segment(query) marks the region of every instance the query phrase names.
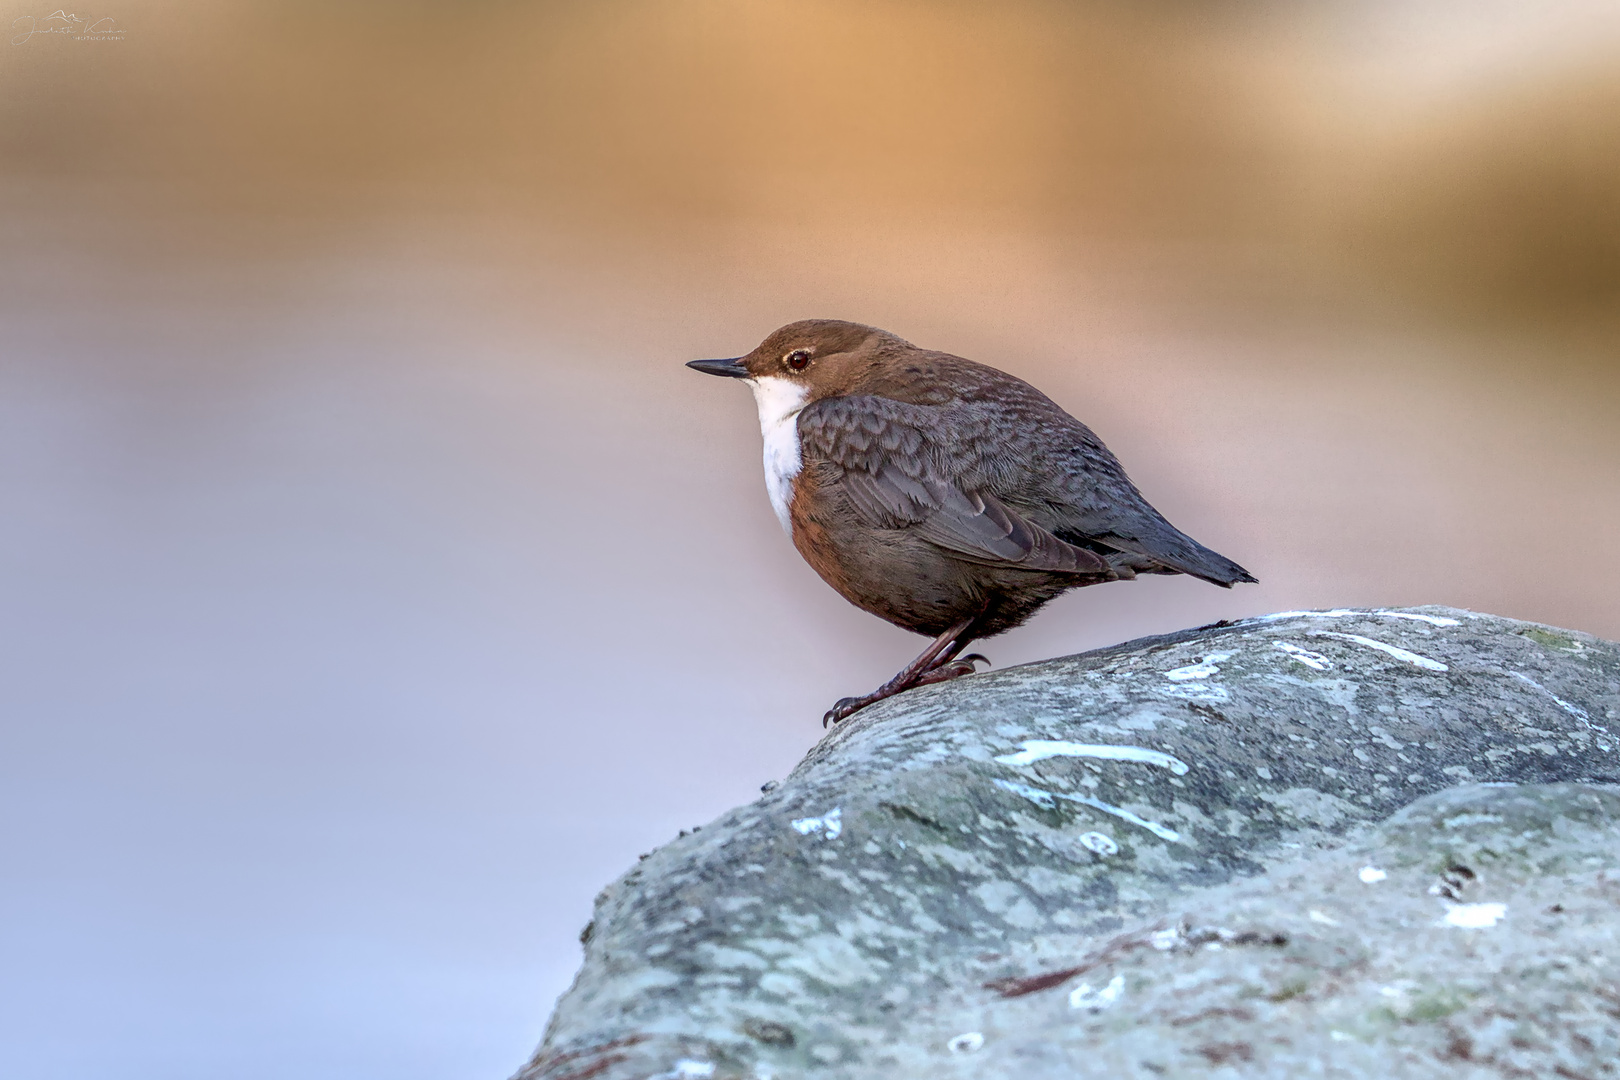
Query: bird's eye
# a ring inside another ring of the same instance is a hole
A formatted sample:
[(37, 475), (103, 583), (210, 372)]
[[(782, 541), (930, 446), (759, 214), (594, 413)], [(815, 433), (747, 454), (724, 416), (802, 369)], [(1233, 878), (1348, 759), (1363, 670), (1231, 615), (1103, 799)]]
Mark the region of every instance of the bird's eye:
[(784, 362), (791, 370), (802, 371), (809, 365), (812, 355), (811, 351), (806, 349), (799, 349), (791, 352), (784, 357)]

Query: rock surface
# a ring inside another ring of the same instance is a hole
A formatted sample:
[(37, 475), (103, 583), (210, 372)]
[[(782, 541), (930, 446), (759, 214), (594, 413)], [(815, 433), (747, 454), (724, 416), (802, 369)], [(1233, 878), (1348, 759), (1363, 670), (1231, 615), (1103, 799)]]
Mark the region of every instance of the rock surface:
[(1023, 1078), (1227, 1076), (1616, 1077), (1620, 1064), (1620, 647), (1587, 635), (1441, 607), (1286, 614), (1194, 630), (924, 688), (873, 706), (828, 734), (788, 778), (760, 799), (653, 853), (603, 893), (585, 936), (585, 963), (519, 1080), (683, 1078)]

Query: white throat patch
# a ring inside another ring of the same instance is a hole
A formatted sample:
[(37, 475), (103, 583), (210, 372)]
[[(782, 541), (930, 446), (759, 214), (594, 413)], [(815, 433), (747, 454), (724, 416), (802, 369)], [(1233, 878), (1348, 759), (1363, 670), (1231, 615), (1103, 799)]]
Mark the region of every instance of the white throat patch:
[(791, 537), (790, 505), (793, 495), (793, 482), (802, 464), (796, 421), (808, 398), (808, 389), (789, 379), (773, 376), (762, 376), (748, 381), (756, 399), (763, 439), (763, 462), (768, 493), (774, 510), (784, 530)]

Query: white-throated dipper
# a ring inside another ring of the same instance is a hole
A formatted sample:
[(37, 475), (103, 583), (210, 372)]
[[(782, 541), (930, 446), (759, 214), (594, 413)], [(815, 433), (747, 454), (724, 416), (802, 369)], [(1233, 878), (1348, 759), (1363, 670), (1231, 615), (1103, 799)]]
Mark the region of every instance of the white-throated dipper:
[(1257, 580), (1240, 566), (1181, 533), (1145, 500), (1097, 435), (1029, 384), (984, 364), (921, 348), (882, 330), (850, 322), (817, 319), (782, 326), (745, 357), (691, 361), (687, 366), (709, 374), (744, 379), (755, 394), (763, 436), (766, 483), (775, 512), (801, 555), (830, 586), (855, 605), (908, 630), (936, 638), (915, 660), (872, 694), (840, 700), (823, 719), (834, 724), (867, 705), (913, 687), (973, 673), (975, 656), (960, 656), (969, 642), (1013, 629), (1066, 589), (1150, 574), (1189, 574), (1223, 587)]

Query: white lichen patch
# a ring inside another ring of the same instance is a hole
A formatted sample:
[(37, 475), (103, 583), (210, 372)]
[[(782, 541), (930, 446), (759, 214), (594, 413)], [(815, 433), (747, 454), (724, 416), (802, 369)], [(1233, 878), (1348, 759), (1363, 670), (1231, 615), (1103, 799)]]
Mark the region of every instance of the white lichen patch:
[(1591, 723), (1589, 714), (1584, 708), (1560, 698), (1534, 679), (1520, 672), (1513, 672), (1514, 677), (1544, 694), (1567, 713), (1583, 723), (1587, 728), (1607, 734), (1608, 729), (1598, 725)]
[(993, 782), (1004, 789), (1019, 795), (1044, 808), (1052, 809), (1056, 807), (1057, 800), (1063, 800), (1087, 806), (1112, 815), (1145, 829), (1162, 839), (1172, 842), (1179, 842), (1182, 836), (1174, 830), (1139, 816), (1127, 810), (1088, 796), (1057, 792), (1051, 792), (1010, 781), (998, 779)]
[(820, 834), (823, 839), (830, 840), (838, 838), (842, 833), (841, 807), (836, 807), (820, 817), (806, 817), (791, 821), (791, 827), (802, 835)]
[(1371, 610), (1363, 611), (1348, 609), (1333, 609), (1326, 611), (1288, 611), (1256, 617), (1253, 621), (1271, 621), (1294, 618), (1329, 618), (1360, 617), (1402, 619), (1423, 622), (1439, 627), (1460, 626), (1460, 621), (1454, 618), (1417, 613), (1382, 610)]
[(1449, 829), (1461, 828), (1485, 824), (1498, 824), (1504, 820), (1501, 815), (1484, 813), (1466, 813), (1452, 816), (1443, 820), (1442, 824)]
[(951, 1038), (946, 1044), (949, 1051), (956, 1054), (965, 1054), (975, 1052), (982, 1048), (985, 1040), (983, 1034), (979, 1032), (967, 1032)]
[(1319, 671), (1327, 670), (1332, 666), (1330, 661), (1327, 657), (1289, 642), (1276, 642), (1274, 647), (1286, 653), (1293, 659), (1306, 666)]
[(1199, 680), (1209, 678), (1219, 672), (1219, 664), (1231, 658), (1233, 654), (1229, 652), (1216, 652), (1208, 654), (1200, 663), (1181, 667), (1165, 672), (1165, 677), (1173, 681)]
[(1388, 876), (1387, 872), (1371, 865), (1361, 867), (1358, 873), (1358, 877), (1361, 882), (1368, 884), (1375, 884), (1386, 880)]
[(713, 905), (720, 911), (731, 914), (762, 903), (761, 898), (756, 896), (732, 896), (718, 898)]
[(1072, 991), (1069, 996), (1069, 1008), (1074, 1009), (1085, 1009), (1092, 1012), (1099, 1012), (1113, 1005), (1123, 994), (1125, 982), (1123, 975), (1116, 975), (1102, 989), (1094, 988), (1088, 983), (1083, 983)]
[(1395, 739), (1382, 727), (1378, 725), (1369, 725), (1367, 729), (1370, 736), (1376, 741), (1395, 751), (1400, 751), (1406, 748), (1405, 744)]
[(1507, 908), (1506, 904), (1497, 902), (1486, 902), (1450, 905), (1441, 925), (1470, 929), (1480, 929), (1493, 927), (1506, 916)]
[(1054, 757), (1081, 757), (1105, 760), (1140, 762), (1168, 769), (1177, 776), (1184, 775), (1190, 770), (1187, 764), (1169, 754), (1141, 747), (1100, 744), (1087, 744), (1054, 740), (1026, 740), (1021, 743), (1023, 749), (1016, 753), (998, 756), (994, 760), (1003, 764), (1021, 767)]
[(1360, 635), (1326, 631), (1313, 631), (1314, 636), (1332, 637), (1353, 642), (1382, 652), (1394, 658), (1430, 671), (1445, 672), (1450, 669), (1445, 663), (1425, 657), (1406, 649)]
[(1052, 809), (1056, 808), (1058, 795), (1056, 794), (1015, 782), (998, 779), (993, 782), (998, 786), (1023, 797), (1043, 808)]

